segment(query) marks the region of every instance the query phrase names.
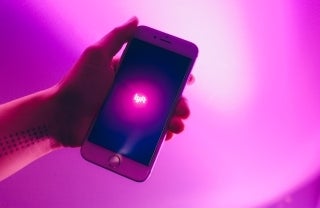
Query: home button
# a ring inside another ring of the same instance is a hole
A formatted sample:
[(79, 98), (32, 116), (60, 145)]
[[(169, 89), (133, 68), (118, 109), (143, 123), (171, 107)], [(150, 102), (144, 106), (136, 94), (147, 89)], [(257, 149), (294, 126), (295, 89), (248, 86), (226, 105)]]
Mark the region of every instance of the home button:
[(119, 166), (121, 161), (120, 156), (118, 155), (114, 155), (110, 157), (109, 162), (109, 166), (112, 166), (110, 167), (115, 168)]

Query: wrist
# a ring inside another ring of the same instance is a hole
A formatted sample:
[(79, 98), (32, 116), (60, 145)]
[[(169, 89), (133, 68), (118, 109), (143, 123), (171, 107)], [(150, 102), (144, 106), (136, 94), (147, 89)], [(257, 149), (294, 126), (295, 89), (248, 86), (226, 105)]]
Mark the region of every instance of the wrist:
[(41, 112), (37, 115), (39, 115), (39, 122), (37, 123), (43, 123), (43, 127), (47, 130), (48, 138), (44, 145), (47, 146), (49, 152), (50, 151), (55, 150), (63, 147), (63, 145), (60, 141), (61, 130), (61, 126), (59, 116), (60, 115), (59, 110), (59, 106), (57, 102), (56, 101), (57, 90), (55, 86), (40, 92), (40, 100), (42, 108)]
[(0, 174), (0, 180), (8, 176), (27, 165), (36, 159), (52, 151), (63, 147), (57, 138), (59, 130), (55, 113), (56, 108), (54, 100), (54, 89), (52, 88), (35, 93), (12, 101), (4, 104), (0, 105)]
[(51, 108), (49, 117), (50, 123), (50, 129), (53, 137), (57, 144), (57, 147), (77, 147), (81, 145), (89, 127), (93, 117), (84, 113), (80, 106), (85, 105), (83, 101), (79, 100), (79, 96), (78, 96), (71, 92), (69, 92), (64, 88), (61, 87), (61, 85), (56, 85), (49, 89), (48, 90), (48, 104)]

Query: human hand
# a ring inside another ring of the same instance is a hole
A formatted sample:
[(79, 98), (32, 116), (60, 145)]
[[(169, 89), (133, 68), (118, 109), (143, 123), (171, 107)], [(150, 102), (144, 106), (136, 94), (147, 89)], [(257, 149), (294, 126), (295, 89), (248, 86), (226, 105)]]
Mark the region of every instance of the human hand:
[[(124, 44), (132, 38), (138, 24), (137, 18), (133, 18), (121, 26), (116, 28), (109, 33), (98, 42), (85, 50), (77, 62), (61, 82), (54, 87), (56, 108), (57, 112), (55, 112), (56, 133), (55, 137), (62, 146), (68, 146), (75, 147), (81, 145), (95, 116), (102, 104), (113, 82), (115, 74), (119, 61), (114, 57)], [(170, 121), (167, 134), (166, 139), (172, 138), (173, 134), (182, 132), (184, 128), (183, 120), (189, 116), (190, 111), (185, 98), (181, 98), (178, 103), (175, 112)]]

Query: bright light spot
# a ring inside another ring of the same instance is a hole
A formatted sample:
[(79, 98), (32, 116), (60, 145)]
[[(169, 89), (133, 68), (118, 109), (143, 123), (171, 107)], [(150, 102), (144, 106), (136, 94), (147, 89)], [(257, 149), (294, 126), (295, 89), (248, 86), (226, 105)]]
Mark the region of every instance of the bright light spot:
[(137, 93), (136, 92), (133, 98), (134, 102), (138, 104), (145, 104), (147, 102), (147, 98), (143, 95), (140, 95)]

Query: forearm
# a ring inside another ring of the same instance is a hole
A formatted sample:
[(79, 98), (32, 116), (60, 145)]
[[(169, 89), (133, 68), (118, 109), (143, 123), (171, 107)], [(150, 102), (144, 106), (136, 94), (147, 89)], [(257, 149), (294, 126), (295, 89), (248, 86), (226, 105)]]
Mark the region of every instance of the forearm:
[(0, 181), (42, 156), (61, 146), (55, 138), (58, 132), (55, 111), (55, 102), (53, 102), (54, 96), (54, 88), (52, 88), (0, 105)]

